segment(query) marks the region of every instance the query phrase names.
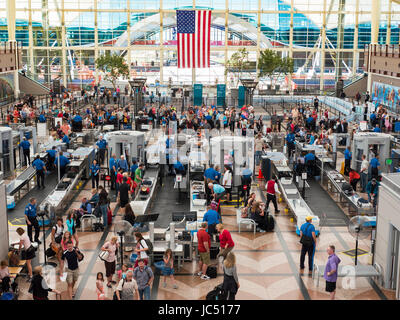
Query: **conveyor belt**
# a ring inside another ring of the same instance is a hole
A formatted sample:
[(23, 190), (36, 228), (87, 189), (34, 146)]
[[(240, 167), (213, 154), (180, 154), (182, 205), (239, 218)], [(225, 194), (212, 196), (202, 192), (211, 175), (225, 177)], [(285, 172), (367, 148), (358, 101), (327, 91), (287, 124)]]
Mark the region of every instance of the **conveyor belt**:
[[(320, 218), (321, 226), (348, 226), (348, 218), (336, 203), (329, 195), (321, 186), (318, 182), (313, 179), (308, 180), (310, 188), (306, 192), (306, 202), (312, 210), (314, 214)], [(324, 213), (326, 216), (326, 220), (323, 216)]]
[(14, 225), (25, 225), (24, 212), (25, 208), (29, 201), (29, 198), (34, 197), (37, 199), (37, 203), (38, 205), (53, 191), (57, 184), (57, 171), (45, 176), (45, 184), (46, 188), (44, 189), (38, 190), (36, 186), (17, 203), (15, 208), (7, 211), (8, 215), (8, 221)]
[(31, 166), (30, 166), (24, 170), (17, 178), (9, 183), (6, 187), (6, 191), (7, 195), (11, 195), (11, 196), (18, 192), (29, 180), (31, 180), (36, 173), (36, 170)]
[(174, 176), (164, 176), (163, 179), (163, 186), (158, 187), (155, 192), (157, 192), (153, 198), (153, 204), (150, 211), (152, 213), (160, 213), (158, 220), (154, 223), (156, 228), (167, 228), (172, 220), (172, 212), (177, 211), (184, 212), (188, 212), (190, 209), (190, 203), (187, 194), (181, 194), (181, 198), (180, 200), (182, 204), (176, 204), (179, 196), (179, 192), (178, 189), (174, 189)]

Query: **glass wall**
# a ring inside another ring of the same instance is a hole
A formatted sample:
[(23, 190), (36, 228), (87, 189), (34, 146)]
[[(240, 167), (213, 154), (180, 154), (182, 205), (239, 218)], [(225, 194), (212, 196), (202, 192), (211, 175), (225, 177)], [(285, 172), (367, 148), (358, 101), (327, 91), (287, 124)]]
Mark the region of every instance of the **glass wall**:
[[(362, 73), (364, 60), (363, 54), (364, 46), (371, 42), (371, 0), (169, 0), (17, 0), (16, 5), (16, 38), (24, 47), (23, 63), (26, 70), (45, 84), (58, 77), (70, 87), (79, 87), (94, 84), (100, 76), (95, 69), (95, 59), (107, 50), (123, 55), (130, 66), (131, 76), (145, 76), (151, 81), (186, 83), (198, 80), (209, 84), (226, 83), (229, 87), (233, 82), (234, 74), (225, 71), (225, 63), (239, 48), (248, 48), (249, 58), (254, 64), (254, 69), (249, 76), (256, 77), (256, 63), (260, 50), (271, 48), (283, 56), (294, 58), (295, 71), (290, 78), (293, 86), (300, 87), (309, 85), (321, 90), (331, 90), (337, 74), (348, 81)], [(211, 68), (202, 70), (178, 70), (176, 58), (176, 26), (175, 9), (196, 9), (207, 8), (212, 9), (211, 47)], [(400, 5), (390, 0), (381, 0), (381, 22), (378, 40), (380, 44), (399, 44)], [(0, 1), (0, 41), (8, 41), (8, 34), (5, 1)], [(267, 79), (261, 79), (261, 85), (268, 83)]]

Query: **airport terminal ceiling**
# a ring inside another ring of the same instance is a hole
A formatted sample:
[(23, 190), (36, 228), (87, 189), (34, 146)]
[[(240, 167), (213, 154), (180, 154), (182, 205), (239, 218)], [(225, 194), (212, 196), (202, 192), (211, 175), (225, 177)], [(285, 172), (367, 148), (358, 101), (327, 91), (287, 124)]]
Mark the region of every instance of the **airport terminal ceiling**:
[[(228, 83), (230, 75), (224, 76), (224, 65), (229, 57), (241, 47), (247, 47), (250, 60), (256, 61), (260, 50), (274, 47), (281, 55), (294, 57), (296, 76), (317, 80), (325, 76), (324, 85), (328, 90), (332, 85), (332, 75), (339, 68), (345, 79), (352, 79), (363, 73), (364, 57), (364, 47), (371, 42), (371, 0), (198, 0), (148, 0), (144, 1), (122, 0), (22, 0), (16, 2), (16, 40), (22, 42), (24, 67), (31, 76), (42, 82), (48, 83), (58, 77), (70, 84), (84, 86), (93, 83), (98, 76), (94, 66), (95, 59), (106, 50), (114, 50), (125, 57), (131, 68), (131, 76), (139, 75), (163, 82), (186, 82), (191, 80), (191, 72), (176, 69), (176, 9), (205, 8), (212, 9), (211, 52), (211, 62), (214, 68), (198, 70), (201, 82), (213, 83), (221, 79)], [(382, 0), (378, 44), (399, 44), (400, 4), (391, 0)], [(7, 41), (8, 37), (5, 1), (0, 1), (0, 41)], [(343, 16), (343, 42), (337, 40), (341, 32), (337, 25)], [(338, 64), (335, 57), (340, 54), (340, 60)]]

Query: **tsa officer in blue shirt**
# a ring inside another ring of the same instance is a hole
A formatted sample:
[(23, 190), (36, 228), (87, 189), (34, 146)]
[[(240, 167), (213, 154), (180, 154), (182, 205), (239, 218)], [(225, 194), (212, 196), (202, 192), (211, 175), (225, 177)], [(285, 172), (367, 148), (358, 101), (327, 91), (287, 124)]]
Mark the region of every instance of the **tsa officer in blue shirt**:
[(109, 161), (109, 169), (111, 180), (111, 190), (115, 190), (115, 186), (117, 170), (117, 163), (116, 154), (112, 154), (112, 156)]
[(36, 173), (37, 185), (38, 189), (40, 189), (42, 185), (43, 190), (45, 187), (44, 182), (45, 172), (47, 171), (45, 165), (45, 163), (41, 160), (39, 155), (38, 154), (32, 164), (32, 166), (36, 169)]
[(312, 176), (315, 171), (315, 159), (316, 159), (314, 154), (310, 151), (305, 155), (304, 159), (307, 169), (307, 173)]
[(67, 135), (63, 133), (62, 136), (62, 142), (66, 144), (67, 149), (69, 149), (69, 142), (70, 142), (68, 137)]
[(350, 150), (350, 147), (347, 147), (344, 153), (345, 161), (344, 174), (348, 176), (349, 170), (351, 165), (352, 153)]
[(305, 266), (304, 263), (305, 259), (305, 255), (308, 254), (308, 261), (309, 271), (312, 272), (313, 268), (313, 262), (315, 251), (316, 239), (316, 235), (315, 228), (312, 224), (312, 216), (307, 216), (306, 219), (306, 223), (303, 224), (300, 229), (300, 239), (302, 239), (303, 235), (308, 239), (309, 239), (308, 243), (306, 242), (302, 242), (302, 246), (300, 258), (300, 270), (304, 270)]
[(29, 162), (29, 166), (31, 164), (30, 157), (30, 142), (25, 138), (27, 137), (23, 137), (23, 141), (21, 142), (20, 143), (20, 147), (21, 147), (23, 151), (23, 155), (25, 164), (28, 164)]
[(28, 236), (31, 242), (33, 242), (32, 237), (32, 228), (36, 229), (35, 230), (35, 242), (36, 242), (41, 245), (41, 241), (39, 240), (40, 230), (39, 224), (37, 218), (36, 198), (30, 198), (29, 203), (25, 208), (25, 220), (26, 220)]
[(98, 188), (99, 186), (99, 178), (100, 166), (98, 165), (96, 160), (93, 160), (93, 162), (90, 168), (90, 170), (92, 181), (92, 188)]
[(217, 209), (215, 204), (213, 203), (212, 203), (210, 208), (205, 214), (203, 218), (203, 222), (207, 222), (208, 224), (208, 232), (212, 238), (212, 235), (217, 233), (216, 230), (216, 225), (220, 223), (219, 220), (219, 215), (217, 211), (215, 210)]
[(375, 157), (370, 160), (371, 174), (371, 179), (373, 178), (377, 178), (379, 174), (380, 163), (379, 160), (379, 155), (375, 155)]
[(377, 123), (373, 131), (374, 132), (380, 133), (381, 131), (381, 129), (380, 129), (378, 124)]
[(293, 132), (289, 132), (286, 137), (289, 158), (291, 158), (292, 152), (293, 152), (295, 148), (295, 143), (294, 145), (295, 140), (295, 136)]
[(52, 170), (54, 165), (54, 163), (56, 156), (56, 147), (54, 146), (53, 145), (52, 149), (48, 150), (45, 151), (48, 153), (49, 161), (49, 167), (48, 165), (49, 170)]
[(62, 152), (60, 152), (59, 155), (59, 157), (56, 157), (55, 162), (54, 161), (55, 166), (58, 166), (58, 158), (59, 158), (60, 166), (60, 179), (64, 176), (66, 168), (66, 167), (70, 162), (70, 160), (62, 154), (64, 153)]
[(99, 152), (99, 164), (102, 164), (104, 162), (105, 156), (105, 152), (108, 144), (106, 140), (104, 139), (102, 135), (101, 136), (100, 134), (99, 139), (96, 143), (97, 148), (98, 146)]

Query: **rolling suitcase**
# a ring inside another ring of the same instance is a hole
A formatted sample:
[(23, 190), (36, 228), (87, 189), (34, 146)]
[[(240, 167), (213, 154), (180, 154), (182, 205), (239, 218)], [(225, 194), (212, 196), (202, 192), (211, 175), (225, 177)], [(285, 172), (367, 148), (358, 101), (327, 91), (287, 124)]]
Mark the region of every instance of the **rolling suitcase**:
[(272, 215), (268, 215), (267, 218), (267, 230), (265, 231), (273, 231), (274, 229), (275, 223), (274, 219)]

